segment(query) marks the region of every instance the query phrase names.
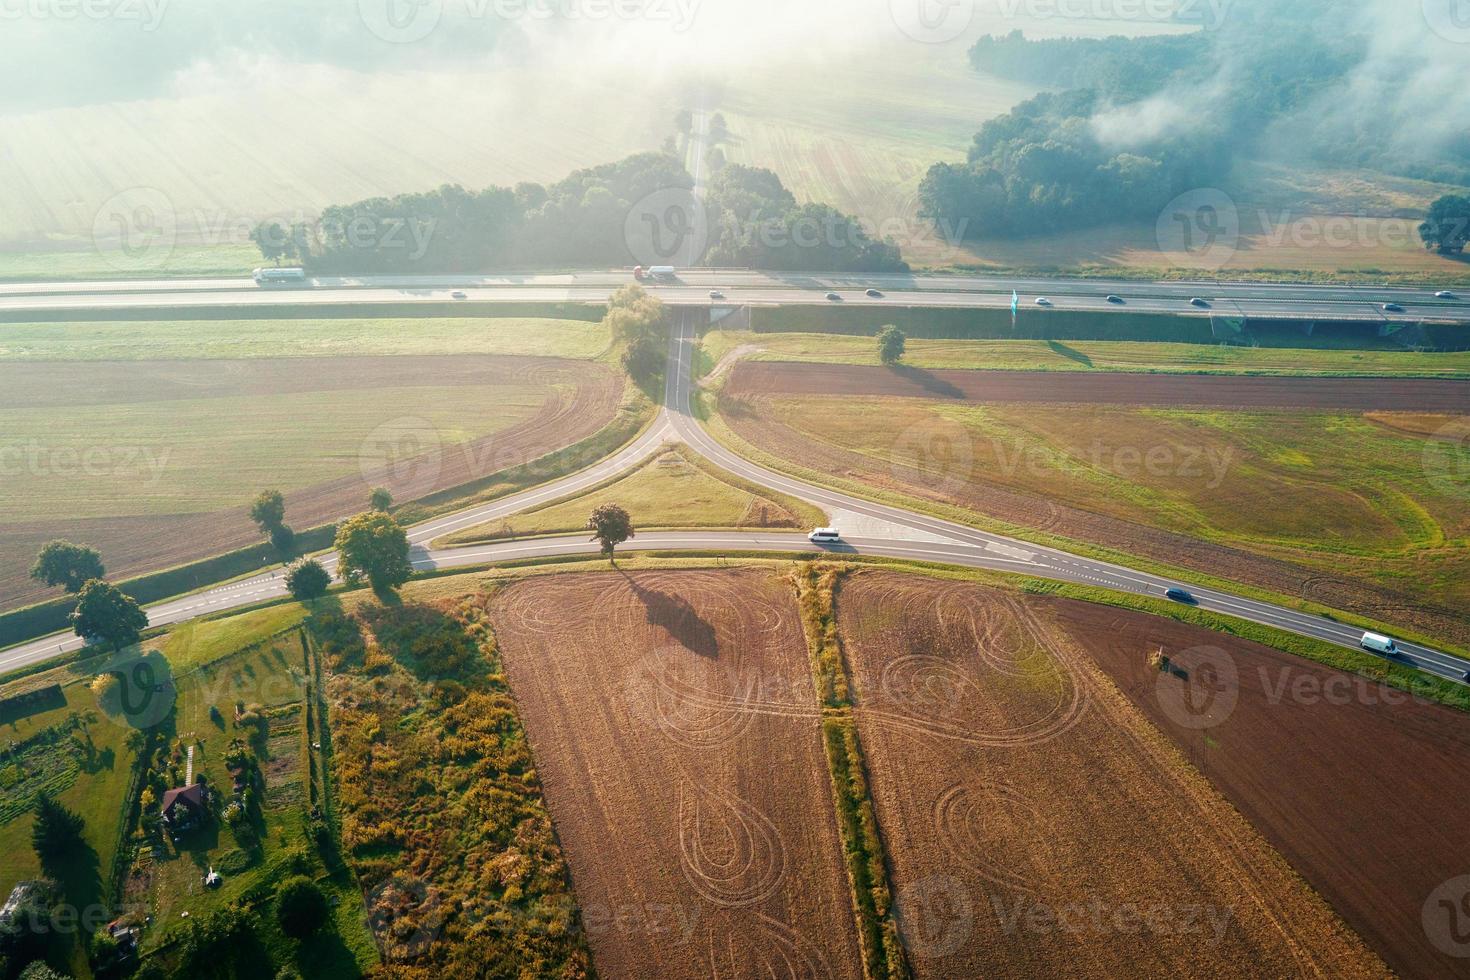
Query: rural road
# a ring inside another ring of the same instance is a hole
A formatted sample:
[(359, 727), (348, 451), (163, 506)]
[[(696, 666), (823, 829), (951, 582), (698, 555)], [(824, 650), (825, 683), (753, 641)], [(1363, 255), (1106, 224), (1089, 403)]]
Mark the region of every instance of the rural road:
[[(1058, 311), (1171, 314), (1198, 317), (1218, 316), (1300, 321), (1326, 320), (1415, 323), (1422, 321), (1470, 323), (1470, 295), (1452, 300), (1435, 299), (1433, 288), (1395, 288), (1360, 286), (1018, 278), (892, 274), (848, 275), (687, 270), (676, 281), (643, 285), (673, 306), (726, 307), (747, 305), (897, 307), (1009, 310), (1013, 288), (1019, 294), (1023, 315), (1034, 318)], [(271, 308), (454, 305), (453, 290), (466, 293), (465, 303), (604, 303), (610, 291), (631, 281), (627, 270), (550, 275), (503, 276), (316, 278), (306, 288), (260, 288), (249, 279), (194, 279), (0, 284), (0, 317), (12, 319), (69, 312), (94, 316), (107, 310), (129, 315), (152, 309), (177, 313), (218, 307)], [(1045, 311), (1034, 305), (1037, 297), (1048, 297), (1054, 305)], [(1404, 312), (1384, 312), (1385, 302), (1399, 303)], [(1207, 309), (1191, 305), (1193, 297), (1207, 301)], [(725, 300), (710, 299), (712, 289), (724, 293)], [(876, 299), (865, 294), (870, 287), (884, 294)], [(1120, 304), (1106, 301), (1111, 293), (1125, 300)], [(827, 292), (837, 292), (841, 301), (827, 300)]]
[[(1121, 566), (981, 531), (967, 526), (821, 488), (746, 461), (713, 439), (692, 416), (693, 363), (698, 313), (681, 311), (671, 337), (670, 362), (663, 409), (647, 430), (618, 453), (564, 479), (483, 505), (408, 528), (414, 566), (420, 570), (451, 569), (512, 560), (595, 554), (598, 548), (583, 536), (526, 539), (447, 549), (431, 549), (432, 541), (458, 530), (500, 519), (530, 507), (578, 493), (625, 472), (670, 442), (683, 441), (718, 466), (767, 488), (807, 501), (843, 522), (856, 521), (860, 526), (840, 545), (818, 549), (799, 534), (762, 532), (650, 532), (638, 535), (633, 546), (639, 550), (711, 552), (827, 553), (883, 556), (999, 570), (1159, 597), (1172, 581)], [(1199, 607), (1356, 649), (1363, 631), (1317, 616), (1208, 588), (1192, 588)], [(167, 625), (285, 595), (284, 581), (277, 573), (260, 575), (148, 607), (151, 626)], [(82, 646), (79, 637), (58, 634), (0, 651), (0, 673), (37, 663)], [(1402, 642), (1403, 660), (1437, 676), (1460, 681), (1470, 669), (1470, 661), (1423, 646)], [(335, 573), (336, 555), (327, 555), (322, 562)]]

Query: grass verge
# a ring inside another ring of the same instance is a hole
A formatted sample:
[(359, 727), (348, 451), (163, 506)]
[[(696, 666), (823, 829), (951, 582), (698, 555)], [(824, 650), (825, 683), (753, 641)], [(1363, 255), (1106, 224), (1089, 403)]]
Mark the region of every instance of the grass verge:
[(885, 854), (868, 785), (865, 762), (853, 713), (847, 671), (835, 622), (835, 592), (845, 566), (828, 563), (806, 563), (794, 573), (800, 612), (818, 691), (823, 701), (822, 730), (857, 923), (865, 976), (870, 980), (908, 978), (911, 974), (899, 934)]

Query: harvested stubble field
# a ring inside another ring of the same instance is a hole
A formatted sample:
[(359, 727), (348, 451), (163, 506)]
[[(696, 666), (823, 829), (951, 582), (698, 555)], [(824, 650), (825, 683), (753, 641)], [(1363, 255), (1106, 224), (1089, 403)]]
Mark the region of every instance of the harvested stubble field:
[(884, 572), (860, 572), (841, 587), (837, 601), (875, 804), (887, 845), (903, 935), (918, 976), (1384, 976), (1383, 965), (1292, 872), (1278, 854), (1166, 744), (1089, 663), (1084, 646), (1057, 625), (1046, 604), (976, 585)]
[(1470, 599), (1470, 504), (1463, 475), (1469, 471), (1470, 389), (1464, 382), (1403, 380), (1366, 383), (1343, 379), (1027, 374), (1007, 372), (895, 373), (891, 388), (928, 397), (829, 395), (830, 383), (877, 389), (883, 372), (839, 367), (873, 377), (824, 380), (817, 396), (810, 380), (794, 385), (805, 365), (752, 364), (738, 367), (719, 398), (721, 418), (742, 440), (799, 468), (843, 481), (971, 511), (1006, 525), (1091, 544), (1404, 625), (1457, 642), (1470, 638), (1458, 607)]
[(44, 542), (61, 536), (97, 547), (113, 578), (145, 573), (257, 543), (262, 539), (245, 511), (254, 493), (271, 486), (285, 491), (288, 523), (301, 530), (362, 510), (371, 486), (386, 485), (400, 503), (479, 479), (580, 441), (612, 421), (622, 397), (622, 380), (602, 364), (551, 358), (405, 356), (226, 360), (0, 364), (0, 409), (7, 422), (0, 449), (20, 470), (0, 505), (0, 531), (7, 542), (0, 560), (0, 608), (14, 608), (50, 595), (26, 577), (31, 559)]
[[(1402, 977), (1463, 976), (1465, 961), (1446, 957), (1427, 932), (1426, 903), (1438, 885), (1463, 870), (1470, 815), (1462, 803), (1470, 794), (1470, 716), (1254, 643), (1160, 618), (1069, 600), (1049, 600), (1044, 611), (1081, 646), (1146, 718), (1172, 741)], [(1160, 652), (1189, 677), (1154, 668), (1148, 657)]]
[(807, 653), (790, 586), (768, 571), (742, 570), (557, 576), (520, 582), (497, 596), (492, 613), (502, 657), (528, 733), (544, 791), (569, 863), (596, 968), (603, 976), (861, 976), (861, 964)]

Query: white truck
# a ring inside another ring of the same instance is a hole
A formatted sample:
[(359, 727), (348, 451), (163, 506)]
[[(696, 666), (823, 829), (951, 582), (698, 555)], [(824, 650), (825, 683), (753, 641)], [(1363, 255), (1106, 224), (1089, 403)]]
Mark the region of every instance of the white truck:
[(1387, 656), (1397, 656), (1400, 652), (1392, 638), (1368, 631), (1363, 636), (1359, 645), (1365, 650)]

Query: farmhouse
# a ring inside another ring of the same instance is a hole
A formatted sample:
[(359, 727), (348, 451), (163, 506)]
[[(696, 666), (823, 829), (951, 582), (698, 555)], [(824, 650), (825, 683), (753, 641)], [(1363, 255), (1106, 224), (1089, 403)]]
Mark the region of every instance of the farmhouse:
[(167, 790), (163, 796), (161, 811), (163, 821), (170, 831), (175, 833), (190, 830), (206, 816), (210, 790), (202, 783), (197, 783), (190, 786)]

